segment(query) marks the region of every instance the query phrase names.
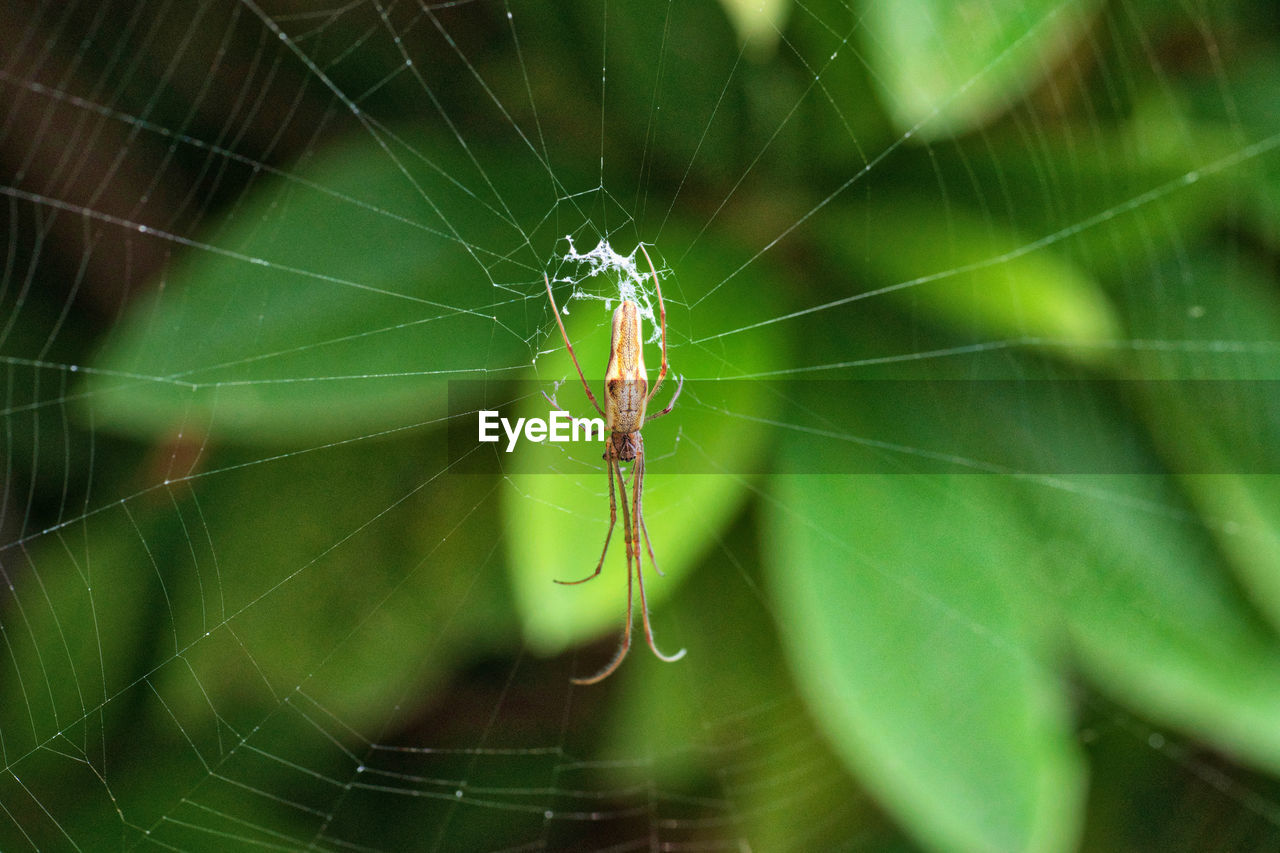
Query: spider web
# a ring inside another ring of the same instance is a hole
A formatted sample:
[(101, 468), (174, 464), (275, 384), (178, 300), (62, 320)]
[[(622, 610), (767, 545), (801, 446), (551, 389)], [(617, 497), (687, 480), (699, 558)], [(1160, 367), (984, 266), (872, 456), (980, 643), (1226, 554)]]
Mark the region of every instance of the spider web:
[[(240, 3), (21, 4), (0, 13), (6, 34), (0, 68), (6, 247), (0, 287), (5, 469), (0, 521), (0, 691), (0, 848), (19, 849), (901, 849), (909, 837), (852, 775), (786, 669), (781, 611), (759, 565), (764, 514), (789, 504), (759, 452), (723, 453), (697, 422), (865, 447), (885, 470), (957, 463), (1025, 481), (1043, 507), (1062, 494), (1103, 512), (1134, 505), (1190, 531), (1214, 526), (1266, 541), (1266, 521), (1194, 516), (1183, 504), (1104, 470), (1044, 468), (935, 448), (920, 434), (872, 435), (820, 403), (888, 365), (915, 379), (997, 378), (1027, 400), (1037, 380), (1019, 353), (1047, 353), (1084, 372), (1114, 351), (1152, 356), (1153, 376), (1228, 380), (1228, 403), (1246, 403), (1247, 380), (1268, 379), (1280, 342), (1252, 329), (1247, 303), (1209, 304), (1215, 275), (1249, 276), (1259, 249), (1230, 229), (1252, 213), (1238, 187), (1264, 178), (1280, 144), (1280, 122), (1251, 123), (1220, 54), (1245, 36), (1194, 2), (1168, 13), (1131, 0), (1102, 9), (1017, 3), (1011, 45), (886, 137), (843, 95), (852, 79), (880, 87), (867, 20), (876, 4), (794, 3), (787, 22), (734, 34), (718, 5), (605, 3), (553, 13), (522, 3)], [(650, 582), (660, 643), (690, 646), (686, 660), (666, 668), (641, 649), (601, 688), (571, 684), (608, 658), (621, 625), (621, 556), (584, 588), (550, 584), (588, 570), (603, 532), (607, 496), (596, 449), (543, 446), (544, 456), (494, 454), (494, 476), (468, 476), (441, 436), (475, 412), (475, 387), (513, 406), (541, 405), (530, 378), (580, 415), (586, 411), (545, 293), (549, 278), (590, 379), (602, 368), (612, 308), (623, 298), (640, 302), (654, 366), (656, 280), (663, 285), (672, 371), (689, 380), (675, 415), (651, 429), (649, 519), (662, 560), (691, 567)], [(1191, 807), (1164, 830), (1168, 848), (1272, 846), (1280, 832), (1280, 792), (1266, 776), (1082, 687), (1077, 737), (1097, 766), (1088, 832), (1107, 837), (1105, 802), (1136, 776), (1154, 800)], [(1049, 249), (1103, 273), (1119, 303), (1153, 305), (1122, 333), (1054, 336), (1028, 303), (994, 324), (931, 302), (930, 285), (993, 270), (1021, 277)], [(884, 210), (978, 250), (927, 269), (883, 268), (876, 287), (811, 264), (818, 247), (874, 258)], [(1073, 53), (1042, 61), (1043, 84), (950, 139), (948, 117), (1047, 31), (1065, 30), (1077, 11), (1090, 21)], [(593, 623), (519, 616), (518, 566), (542, 560), (548, 592), (601, 611)], [(1226, 179), (1228, 247), (1205, 269), (1196, 188)], [(717, 471), (707, 533), (675, 534), (693, 487), (660, 471)], [(1175, 86), (1184, 66), (1207, 70), (1201, 98), (1226, 131), (1208, 141), (1185, 119)], [(370, 234), (369, 263), (336, 267), (325, 250), (348, 234)], [(548, 560), (523, 514), (578, 530)], [(1109, 122), (1139, 90), (1157, 95), (1133, 108), (1145, 133), (1115, 140)], [(935, 607), (935, 592), (883, 569), (903, 607)], [(856, 529), (825, 532), (853, 560), (875, 561)], [(1024, 223), (1013, 244), (989, 238), (1004, 218)], [(197, 320), (246, 345), (201, 338)], [(809, 469), (849, 473), (837, 454)], [(447, 402), (449, 382), (468, 384), (460, 406)], [(978, 636), (987, 628), (963, 612), (949, 612)], [(1089, 411), (1083, 421), (1102, 435), (1108, 417)], [(817, 127), (837, 150), (810, 150)], [(1247, 446), (1268, 446), (1262, 425)]]

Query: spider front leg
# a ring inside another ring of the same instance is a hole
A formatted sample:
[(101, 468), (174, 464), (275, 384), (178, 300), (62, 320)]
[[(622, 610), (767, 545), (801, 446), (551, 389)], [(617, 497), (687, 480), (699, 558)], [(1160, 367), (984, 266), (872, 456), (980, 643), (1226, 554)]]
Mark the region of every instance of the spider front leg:
[(661, 362), (658, 377), (646, 399), (646, 403), (654, 397), (661, 386), (668, 372), (666, 329), (666, 312), (659, 279), (652, 261), (643, 243), (638, 246), (643, 253), (650, 267), (659, 303), (661, 339)]
[[(568, 338), (558, 307), (555, 302), (549, 279), (544, 272), (544, 282), (557, 324), (561, 332), (564, 343), (582, 383), (586, 395), (593, 406), (603, 418), (605, 413), (598, 403), (583, 373), (572, 345)], [(556, 409), (561, 408), (556, 403)]]
[(643, 422), (647, 424), (650, 421), (670, 413), (673, 409), (683, 388), (684, 376), (679, 376), (677, 382), (677, 388), (670, 401), (667, 407), (656, 413), (647, 416)]
[(622, 476), (616, 460), (606, 459), (606, 465), (609, 481), (610, 521), (601, 556), (594, 571), (589, 575), (576, 581), (567, 581), (555, 580), (555, 582), (564, 585), (575, 585), (591, 580), (600, 574), (608, 549), (613, 531), (615, 527), (617, 515), (617, 504), (614, 485), (615, 470), (620, 486), (622, 482)]

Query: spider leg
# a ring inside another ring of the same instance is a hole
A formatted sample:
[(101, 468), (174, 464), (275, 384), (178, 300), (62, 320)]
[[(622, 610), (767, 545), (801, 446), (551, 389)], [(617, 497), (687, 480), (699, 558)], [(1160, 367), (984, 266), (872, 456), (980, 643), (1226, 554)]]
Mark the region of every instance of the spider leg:
[[(631, 570), (632, 546), (631, 540), (632, 526), (627, 506), (625, 485), (617, 460), (609, 460), (610, 471), (616, 471), (619, 489), (622, 493), (623, 518), (626, 537), (628, 571), (626, 619), (624, 633), (618, 649), (612, 659), (600, 670), (590, 677), (570, 679), (574, 684), (588, 685), (600, 682), (617, 670), (629, 651), (631, 643), (633, 615), (632, 574)], [(643, 599), (643, 586), (641, 587)]]
[[(615, 527), (617, 515), (617, 504), (614, 486), (615, 469), (619, 466), (616, 460), (609, 460), (606, 465), (609, 482), (610, 514), (610, 522), (601, 556), (594, 571), (589, 575), (578, 580), (570, 581), (555, 580), (555, 582), (564, 585), (575, 585), (591, 580), (601, 573), (604, 560), (607, 553), (613, 531)], [(616, 475), (621, 485), (622, 477), (619, 469)], [(624, 506), (624, 524), (625, 522), (625, 504)], [(625, 503), (625, 490), (624, 492), (624, 505)]]
[(662, 353), (660, 369), (656, 382), (645, 399), (646, 404), (654, 397), (665, 378), (668, 371), (665, 304), (663, 298), (659, 280), (653, 263), (644, 245), (640, 242), (639, 247), (649, 264), (655, 285), (659, 303), (660, 315), (661, 343)]
[(677, 388), (670, 401), (667, 407), (656, 413), (647, 416), (643, 422), (647, 424), (650, 421), (668, 414), (672, 411), (683, 387), (684, 376), (680, 376), (677, 380)]
[[(671, 655), (664, 654), (658, 648), (654, 639), (644, 587), (639, 544), (640, 533), (644, 526), (641, 510), (641, 494), (643, 482), (643, 451), (637, 455), (634, 465), (636, 470), (634, 487), (633, 485), (634, 515), (638, 521), (635, 532), (636, 578), (639, 592), (644, 631), (648, 646), (659, 659), (665, 662), (675, 662), (684, 657), (687, 651), (683, 648)], [(653, 554), (646, 530), (643, 536), (652, 561)], [(624, 522), (626, 521), (625, 504), (624, 505)], [(656, 560), (653, 567), (657, 569)]]
[(656, 561), (643, 515), (642, 497), (644, 469), (641, 463), (636, 473), (636, 482), (634, 489), (636, 496), (636, 509), (635, 513), (638, 519), (640, 530), (653, 567), (659, 576), (665, 577), (665, 573), (661, 570)]
[[(575, 352), (569, 340), (558, 309), (556, 305), (549, 280), (544, 272), (544, 279), (549, 299), (553, 308), (553, 312), (565, 343), (574, 365), (579, 375), (588, 398), (603, 418), (604, 412), (599, 405), (586, 380), (576, 356)], [(664, 348), (664, 370), (665, 368), (665, 346)]]

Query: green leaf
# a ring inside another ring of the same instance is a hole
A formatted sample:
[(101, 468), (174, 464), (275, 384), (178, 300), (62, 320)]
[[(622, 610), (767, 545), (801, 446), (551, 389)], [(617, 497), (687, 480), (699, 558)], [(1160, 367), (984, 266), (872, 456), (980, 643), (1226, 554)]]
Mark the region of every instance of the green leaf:
[(147, 556), (147, 543), (159, 533), (154, 519), (140, 518), (121, 506), (109, 508), (42, 540), (43, 547), (28, 549), (28, 561), (8, 570), (12, 587), (0, 613), (0, 626), (6, 653), (0, 666), (0, 730), (3, 734), (4, 762), (8, 764), (55, 739), (56, 735), (74, 725), (79, 732), (87, 716), (102, 706), (107, 719), (116, 724), (122, 704), (102, 704), (127, 689), (144, 673), (165, 603), (162, 575)]
[[(905, 400), (892, 394), (893, 382), (795, 382), (784, 396), (793, 406), (781, 412), (783, 450), (767, 489), (764, 566), (782, 640), (801, 693), (846, 765), (914, 837), (936, 850), (1035, 851), (1072, 849), (1083, 812), (1084, 768), (1073, 737), (1069, 697), (1060, 671), (1064, 641), (1054, 599), (1044, 594), (1033, 569), (1041, 538), (1020, 514), (1016, 478), (980, 473), (985, 465), (1006, 466), (1009, 459), (1035, 459), (1035, 438), (1067, 446), (1047, 458), (1075, 463), (1093, 445), (1062, 428), (1062, 412), (1077, 412), (1069, 403), (1049, 406), (1048, 419), (1033, 404), (1045, 396), (1022, 400), (1015, 382), (929, 379), (928, 395)], [(927, 351), (949, 347), (945, 339), (921, 337), (918, 326), (910, 346)], [(838, 333), (835, 317), (810, 331), (820, 341)]]
[[(768, 430), (754, 418), (766, 417), (777, 402), (763, 383), (745, 381), (719, 383), (702, 380), (726, 379), (776, 366), (786, 346), (778, 326), (726, 337), (716, 336), (747, 324), (751, 318), (777, 314), (776, 283), (756, 266), (747, 268), (712, 293), (712, 288), (742, 263), (742, 258), (701, 241), (665, 283), (671, 368), (689, 382), (673, 413), (645, 427), (644, 515), (657, 561), (667, 577), (656, 576), (645, 557), (646, 591), (651, 608), (668, 596), (729, 522), (748, 495), (746, 473), (757, 470), (767, 445)], [(552, 654), (581, 641), (621, 631), (625, 616), (625, 562), (621, 511), (601, 576), (574, 587), (552, 582), (587, 577), (599, 560), (608, 522), (608, 485), (599, 442), (572, 444), (519, 445), (504, 464), (509, 487), (503, 496), (514, 548), (510, 560), (517, 605), (528, 643), (541, 654)], [(597, 301), (569, 301), (566, 328), (589, 380), (600, 377), (607, 359), (609, 312)], [(549, 315), (540, 348), (551, 353), (538, 361), (538, 372), (550, 392), (553, 382), (563, 381), (556, 398), (576, 416), (595, 416)], [(549, 407), (540, 395), (529, 398), (514, 416), (547, 418)], [(650, 344), (646, 358), (651, 382), (655, 380), (660, 351)], [(658, 636), (662, 651), (672, 654), (682, 646), (679, 636)], [(672, 377), (653, 405), (665, 406), (674, 390)], [(696, 315), (687, 309), (689, 299), (708, 293)], [(710, 326), (692, 326), (692, 317), (714, 318)]]
[[(299, 765), (316, 774), (351, 772), (350, 756), (335, 739), (349, 742), (351, 731), (385, 731), (420, 713), (438, 685), (461, 664), (512, 647), (517, 637), (500, 560), (496, 483), (486, 478), (431, 476), (443, 470), (442, 435), (422, 441), (363, 441), (265, 459), (255, 452), (213, 454), (216, 476), (196, 476), (108, 507), (33, 543), (29, 569), (9, 569), (16, 582), (0, 613), (0, 760), (13, 770), (0, 785), (0, 797), (13, 807), (37, 800), (74, 837), (94, 838), (124, 814), (123, 835), (170, 817), (154, 836), (201, 844), (182, 834), (189, 821), (208, 826), (206, 805), (258, 819), (258, 825), (282, 830), (305, 818), (297, 807), (331, 804), (333, 788), (319, 776), (297, 777)], [(290, 790), (289, 803), (270, 802), (252, 792)], [(201, 788), (213, 772), (237, 784)], [(66, 846), (53, 829), (43, 847)]]
[[(183, 430), (250, 442), (296, 442), (352, 435), (421, 420), (426, 412), (442, 413), (447, 378), (488, 375), (527, 361), (528, 351), (510, 315), (494, 305), (503, 301), (492, 277), (507, 272), (528, 280), (530, 271), (497, 262), (489, 246), (520, 246), (525, 236), (506, 221), (506, 212), (453, 186), (443, 173), (468, 174), (468, 164), (453, 157), (439, 172), (397, 146), (388, 151), (368, 136), (344, 143), (291, 170), (292, 180), (266, 180), (219, 226), (188, 251), (157, 291), (136, 303), (99, 352), (83, 391), (96, 425), (153, 439)], [(412, 150), (440, 155), (441, 145), (418, 136)], [(529, 192), (522, 189), (503, 194), (516, 208)]]
[[(1280, 626), (1280, 477), (1275, 474), (1277, 462), (1273, 383), (1280, 379), (1280, 356), (1274, 344), (1280, 337), (1280, 308), (1269, 273), (1235, 254), (1208, 249), (1171, 257), (1149, 280), (1131, 284), (1126, 293), (1133, 338), (1139, 341), (1168, 341), (1148, 349), (1138, 345), (1124, 366), (1128, 375), (1157, 381), (1145, 383), (1148, 393), (1137, 409), (1161, 454), (1180, 475), (1180, 483), (1254, 603), (1275, 626)], [(1227, 396), (1220, 405), (1205, 405), (1194, 380), (1230, 382)], [(1160, 312), (1146, 308), (1172, 279), (1182, 283), (1175, 299), (1165, 298)]]
[[(433, 455), (422, 442), (362, 442), (268, 460), (222, 457), (218, 477), (197, 477), (95, 515), (31, 552), (34, 570), (24, 576), (2, 615), (10, 653), (1, 671), (0, 724), (9, 761), (50, 740), (63, 728), (89, 720), (100, 728), (148, 724), (169, 732), (176, 718), (202, 746), (222, 735), (221, 725), (249, 732), (296, 687), (355, 727), (385, 724), (390, 709), (413, 713), (401, 700), (409, 690), (422, 697), (461, 659), (508, 646), (516, 636), (496, 551), (496, 490), (482, 478), (434, 479), (426, 489), (421, 469), (402, 462)], [(263, 538), (264, 523), (276, 532)]]
[[(645, 161), (654, 173), (680, 174), (688, 170), (702, 180), (735, 180), (757, 151), (742, 144), (747, 82), (739, 65), (741, 50), (730, 21), (714, 3), (676, 3), (659, 9), (647, 4), (617, 4), (605, 14), (590, 6), (556, 5), (562, 20), (545, 22), (556, 28), (545, 37), (558, 48), (552, 61), (580, 70), (576, 91), (569, 93), (561, 125), (576, 130), (565, 143), (578, 146), (579, 157), (598, 157), (600, 128), (587, 129), (586, 117), (578, 107), (583, 91), (598, 91), (601, 50), (607, 54), (607, 75), (605, 145), (611, 153), (604, 165), (606, 172), (623, 164), (619, 173), (605, 185), (634, 182), (633, 163)], [(575, 63), (562, 63), (564, 50), (574, 55)]]
[(872, 291), (884, 288), (883, 296), (949, 330), (984, 341), (1024, 340), (1092, 364), (1109, 355), (1095, 346), (1100, 341), (1110, 342), (1119, 336), (1119, 324), (1101, 286), (1083, 270), (1056, 254), (1052, 248), (1038, 248), (1015, 231), (954, 208), (899, 199), (881, 202), (860, 214), (856, 208), (830, 221), (819, 234), (824, 246), (845, 265), (870, 272)]
[[(188, 590), (176, 629), (180, 645), (193, 644), (159, 681), (171, 711), (200, 720), (212, 701), (221, 712), (223, 703), (257, 710), (275, 708), (281, 695), (298, 688), (353, 728), (386, 725), (388, 713), (411, 714), (418, 709), (405, 696), (425, 697), (462, 662), (513, 643), (515, 634), (497, 550), (497, 492), (485, 478), (442, 476), (443, 436), (435, 432), (418, 441), (362, 441), (229, 469), (199, 485), (200, 522), (216, 547), (217, 590), (208, 577), (212, 567), (203, 555), (196, 569), (188, 569), (190, 554), (181, 540), (167, 556), (181, 576), (200, 576), (202, 587)], [(220, 673), (213, 683), (193, 684), (186, 669), (189, 664), (207, 682), (209, 673)], [(275, 533), (264, 538), (264, 523)]]
[[(194, 574), (172, 571), (166, 558), (172, 548), (192, 547), (177, 538), (169, 495), (156, 494), (111, 506), (40, 540), (26, 552), (30, 562), (19, 571), (9, 568), (14, 585), (0, 612), (0, 634), (6, 654), (0, 660), (0, 759), (9, 770), (0, 786), (0, 799), (12, 809), (39, 808), (57, 816), (57, 824), (29, 821), (21, 828), (28, 844), (42, 849), (65, 847), (67, 838), (103, 839), (103, 827), (118, 825), (117, 841), (150, 825), (209, 774), (208, 769), (165, 713), (151, 680), (165, 661), (177, 662), (174, 616), (200, 604), (190, 595)], [(216, 737), (223, 733), (204, 702), (205, 723), (190, 730), (207, 755), (216, 755)], [(185, 670), (188, 690), (197, 691), (189, 670)], [(19, 844), (6, 826), (0, 837)], [(233, 717), (239, 706), (223, 708)], [(136, 749), (141, 738), (148, 748)]]
[(1223, 141), (1221, 157), (1238, 152), (1242, 145), (1259, 146), (1250, 155), (1227, 170), (1227, 175), (1234, 185), (1233, 201), (1238, 205), (1242, 194), (1245, 200), (1243, 207), (1257, 236), (1265, 240), (1273, 252), (1280, 243), (1280, 160), (1275, 155), (1275, 134), (1280, 118), (1273, 93), (1280, 84), (1280, 61), (1273, 51), (1260, 42), (1211, 73), (1204, 70), (1177, 91), (1186, 104), (1186, 114), (1177, 115), (1183, 133), (1217, 134)]
[(1041, 549), (1038, 561), (1070, 626), (1079, 661), (1092, 681), (1147, 717), (1180, 728), (1240, 758), (1273, 771), (1280, 769), (1280, 643), (1234, 589), (1208, 532), (1182, 504), (1170, 477), (1062, 477), (1053, 488), (1039, 488), (1023, 503), (1049, 547)]
[(1047, 627), (1051, 605), (1028, 594), (1020, 577), (1035, 540), (1013, 520), (1010, 502), (996, 479), (980, 475), (782, 475), (772, 479), (767, 565), (785, 646), (799, 685), (839, 754), (915, 836), (937, 850), (1070, 850), (1076, 837), (1083, 797), (1083, 765), (1074, 747), (1066, 695), (1057, 675)]
[[(1101, 385), (1078, 382), (938, 382), (930, 395), (968, 402), (947, 418), (873, 394), (893, 383), (862, 383), (863, 394), (797, 389), (802, 406), (777, 418), (804, 428), (801, 413), (841, 427), (823, 446), (806, 444), (804, 433), (788, 433), (781, 470), (813, 470), (816, 454), (835, 471), (853, 471), (842, 444), (881, 456), (872, 474), (776, 477), (771, 487), (771, 585), (777, 596), (780, 626), (798, 681), (846, 762), (915, 835), (938, 849), (1059, 849), (1070, 846), (1079, 817), (1080, 774), (1058, 677), (1060, 639), (1070, 639), (1081, 669), (1100, 687), (1144, 716), (1187, 732), (1252, 763), (1274, 770), (1280, 753), (1280, 642), (1233, 588), (1214, 545), (1226, 531), (1217, 518), (1202, 523), (1179, 490), (1186, 478), (1114, 471), (1160, 471), (1157, 455), (1136, 419)], [(1018, 476), (925, 473), (954, 458), (1008, 467), (1008, 460), (1047, 460), (1052, 468), (1012, 466)], [(1029, 358), (1018, 372), (1036, 374)], [(1269, 529), (1259, 521), (1249, 534)]]
[(956, 3), (943, 0), (905, 0), (893, 3), (867, 3), (861, 8), (867, 36), (866, 44), (890, 113), (902, 131), (912, 130), (923, 138), (937, 139), (955, 135), (988, 121), (1030, 90), (1064, 58), (1091, 21), (1099, 4), (1095, 0), (1066, 4), (1050, 0), (996, 0), (986, 3)]
[(1031, 145), (1017, 126), (1002, 125), (947, 146), (904, 152), (900, 177), (911, 185), (911, 197), (933, 198), (942, 179), (950, 207), (982, 212), (983, 222), (993, 218), (1016, 230), (1026, 243), (1048, 241), (1041, 253), (1071, 262), (1103, 281), (1122, 278), (1151, 263), (1153, 256), (1177, 251), (1189, 241), (1212, 230), (1219, 218), (1240, 203), (1233, 172), (1203, 171), (1206, 166), (1233, 153), (1238, 145), (1233, 135), (1216, 127), (1187, 126), (1184, 117), (1169, 110), (1162, 89), (1159, 97), (1147, 96), (1121, 115), (1061, 123), (1053, 133)]

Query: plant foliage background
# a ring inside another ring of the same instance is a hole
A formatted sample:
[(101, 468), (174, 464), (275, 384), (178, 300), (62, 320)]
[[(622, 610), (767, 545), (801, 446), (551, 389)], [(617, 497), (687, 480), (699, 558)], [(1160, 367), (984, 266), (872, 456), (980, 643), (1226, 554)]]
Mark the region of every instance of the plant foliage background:
[[(0, 528), (0, 849), (1202, 850), (1272, 848), (1280, 837), (1280, 492), (1276, 475), (1280, 198), (1280, 28), (1270, 3), (1015, 0), (874, 2), (244, 3), (23, 3), (0, 11), (4, 265), (0, 302), (4, 476)], [(575, 588), (551, 582), (586, 575), (600, 551), (607, 501), (598, 448), (458, 449), (449, 432), (483, 404), (526, 416), (546, 412), (539, 388), (586, 413), (542, 286), (549, 273), (585, 367), (599, 378), (617, 284), (566, 259), (605, 237), (621, 253), (652, 245), (667, 298), (672, 367), (688, 381), (675, 414), (647, 428), (646, 520), (666, 578), (646, 574), (659, 643), (688, 657), (663, 666), (642, 647), (602, 686), (574, 687), (613, 652), (623, 607), (621, 535), (600, 579)]]

